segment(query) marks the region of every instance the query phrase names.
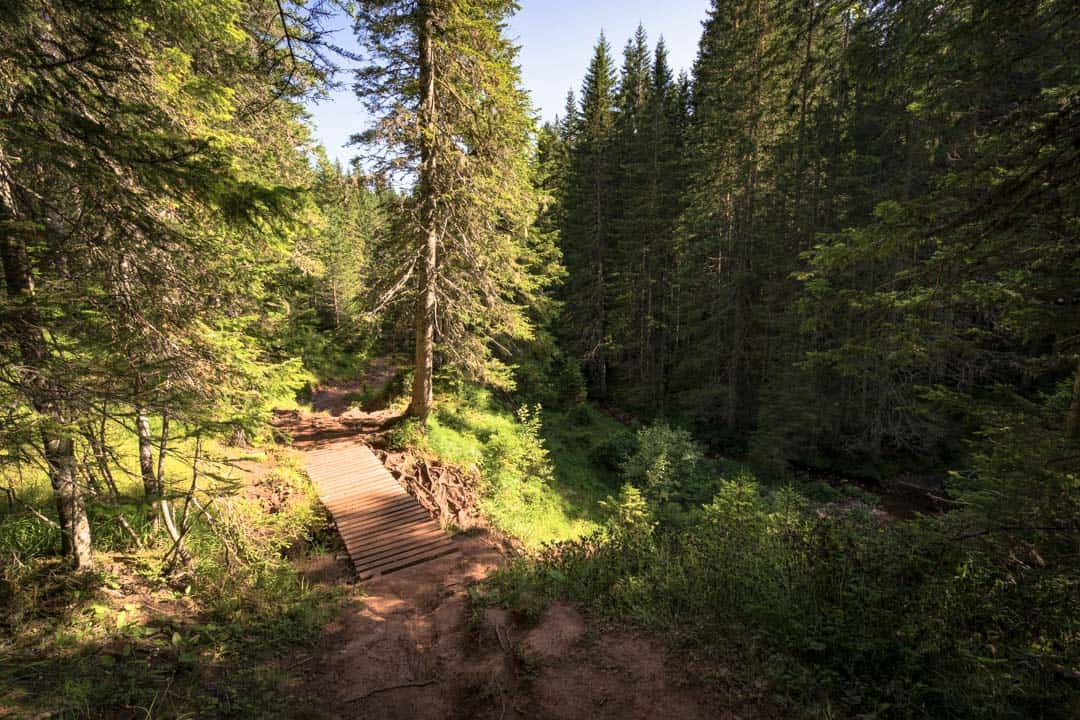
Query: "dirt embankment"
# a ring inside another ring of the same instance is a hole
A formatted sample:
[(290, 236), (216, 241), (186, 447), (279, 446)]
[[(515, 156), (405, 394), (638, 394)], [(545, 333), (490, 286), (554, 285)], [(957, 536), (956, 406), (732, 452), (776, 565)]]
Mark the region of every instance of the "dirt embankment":
[[(500, 551), (481, 534), (456, 539), (462, 553), (367, 582), (327, 628), (308, 671), (306, 692), (318, 699), (328, 717), (417, 720), (531, 718), (582, 720), (644, 718), (755, 718), (750, 706), (732, 707), (732, 697), (722, 695), (715, 685), (706, 686), (688, 660), (670, 653), (660, 641), (623, 632), (607, 632), (591, 626), (573, 607), (563, 604), (550, 605), (535, 626), (524, 625), (502, 609), (471, 612), (467, 587), (478, 581), (504, 560)], [(749, 689), (752, 696), (765, 688)]]

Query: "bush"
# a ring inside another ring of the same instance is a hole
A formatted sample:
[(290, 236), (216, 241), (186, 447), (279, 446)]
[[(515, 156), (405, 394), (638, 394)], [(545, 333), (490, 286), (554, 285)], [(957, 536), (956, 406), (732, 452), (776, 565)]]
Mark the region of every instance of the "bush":
[(702, 449), (694, 440), (688, 431), (681, 428), (674, 428), (663, 422), (657, 422), (638, 431), (634, 449), (622, 464), (623, 479), (641, 489), (646, 499), (656, 507), (663, 509), (671, 505), (687, 507), (707, 500), (715, 486), (712, 468), (706, 460)]
[(393, 448), (411, 447), (429, 455), (438, 462), (457, 466), (468, 472), (478, 472), (482, 482), (481, 511), (494, 526), (530, 547), (538, 547), (544, 543), (585, 535), (597, 526), (575, 496), (571, 497), (559, 491), (553, 463), (543, 434), (542, 409), (539, 405), (521, 405), (513, 413), (494, 398), (489, 391), (462, 382), (454, 395), (440, 395), (435, 411), (430, 417), (426, 435), (412, 420), (401, 423), (389, 436)]
[(520, 359), (514, 373), (516, 385), (515, 397), (528, 402), (554, 407), (572, 407), (585, 402), (587, 391), (586, 382), (579, 362), (553, 345), (546, 345), (541, 353), (528, 353)]
[(411, 418), (407, 418), (403, 420), (388, 433), (387, 438), (388, 448), (392, 450), (403, 450), (409, 448), (418, 447), (422, 445), (424, 432), (422, 427), (418, 420)]
[(866, 717), (937, 718), (1074, 717), (1080, 705), (1071, 673), (1078, 661), (1075, 639), (1080, 636), (1080, 579), (1071, 564), (1000, 563), (985, 543), (957, 540), (969, 534), (971, 517), (964, 514), (880, 526), (865, 507), (821, 508), (790, 488), (764, 493), (750, 475), (722, 481), (715, 498), (700, 511), (699, 521), (682, 529), (656, 525), (641, 492), (629, 485), (610, 507), (612, 515), (604, 529), (585, 539), (548, 548), (532, 562), (509, 566), (493, 577), (491, 602), (517, 597), (514, 587), (526, 587), (528, 597), (561, 597), (581, 602), (603, 615), (663, 629), (700, 645), (748, 632), (756, 638), (760, 664), (771, 669), (773, 682), (791, 698), (791, 712), (815, 716), (842, 711)]
[(522, 405), (515, 414), (518, 421), (517, 432), (495, 434), (491, 435), (486, 444), (482, 469), (485, 478), (493, 478), (509, 477), (535, 480), (541, 482), (550, 482), (552, 475), (551, 459), (541, 437), (542, 409), (540, 405), (531, 406)]

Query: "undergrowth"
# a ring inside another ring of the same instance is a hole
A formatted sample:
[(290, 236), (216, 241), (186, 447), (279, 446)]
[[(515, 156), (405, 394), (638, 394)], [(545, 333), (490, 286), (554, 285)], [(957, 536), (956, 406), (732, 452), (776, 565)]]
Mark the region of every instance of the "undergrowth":
[[(607, 518), (598, 530), (582, 538), (550, 545), (497, 571), (473, 597), (477, 602), (502, 606), (535, 618), (553, 598), (574, 601), (609, 620), (662, 630), (675, 641), (730, 658), (734, 638), (750, 658), (742, 672), (768, 672), (777, 702), (789, 715), (874, 718), (1073, 718), (1080, 712), (1080, 692), (1076, 680), (1080, 657), (1080, 581), (1075, 562), (1075, 534), (1043, 534), (1036, 540), (1000, 535), (983, 515), (966, 510), (904, 522), (887, 521), (856, 499), (820, 504), (792, 487), (762, 488), (746, 469), (728, 468), (724, 478), (697, 472), (702, 455), (688, 438), (664, 426), (640, 431), (637, 447), (624, 454), (622, 490), (605, 503)], [(714, 493), (704, 504), (695, 500), (705, 487)]]
[[(51, 527), (13, 506), (0, 521), (0, 709), (22, 718), (50, 712), (49, 717), (268, 717), (303, 716), (311, 711), (284, 701), (298, 680), (283, 659), (291, 648), (311, 642), (336, 607), (336, 590), (307, 583), (288, 559), (302, 546), (309, 553), (321, 551), (319, 530), (328, 523), (310, 484), (291, 450), (276, 448), (252, 455), (270, 468), (255, 481), (235, 468), (238, 452), (210, 444), (217, 463), (206, 468), (202, 503), (215, 509), (213, 530), (205, 521), (196, 522), (186, 540), (192, 563), (169, 575), (162, 560), (172, 542), (153, 530), (139, 503), (137, 482), (117, 467), (128, 518), (142, 541), (142, 548), (115, 527), (114, 507), (94, 506), (92, 515), (100, 570), (94, 574), (73, 576), (53, 556), (58, 541)], [(170, 466), (170, 484), (190, 481), (190, 468)], [(131, 463), (130, 456), (121, 456), (120, 466)]]
[(396, 428), (390, 437), (392, 446), (417, 448), (442, 462), (478, 471), (483, 483), (482, 513), (496, 527), (534, 550), (546, 543), (581, 537), (597, 530), (601, 516), (599, 504), (617, 485), (614, 474), (604, 465), (603, 456), (609, 444), (630, 434), (621, 425), (594, 409), (583, 405), (571, 410), (549, 410), (537, 405), (517, 405), (500, 401), (483, 389), (463, 385), (454, 393), (441, 395), (424, 434), (416, 423), (408, 420)]

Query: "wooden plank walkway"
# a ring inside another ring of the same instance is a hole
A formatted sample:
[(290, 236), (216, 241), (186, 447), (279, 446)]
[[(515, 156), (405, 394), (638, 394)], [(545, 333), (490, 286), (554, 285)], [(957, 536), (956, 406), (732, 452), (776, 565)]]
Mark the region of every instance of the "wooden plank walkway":
[(307, 470), (321, 500), (331, 514), (361, 580), (402, 569), (458, 551), (440, 526), (416, 500), (404, 490), (367, 446), (337, 443), (331, 446), (306, 452)]

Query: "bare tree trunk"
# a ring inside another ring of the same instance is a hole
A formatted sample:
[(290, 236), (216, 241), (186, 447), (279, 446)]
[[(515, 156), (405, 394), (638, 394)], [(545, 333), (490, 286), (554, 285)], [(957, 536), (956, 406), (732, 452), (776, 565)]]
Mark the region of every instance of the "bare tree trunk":
[(160, 504), (167, 531), (174, 544), (165, 557), (169, 564), (170, 570), (175, 567), (176, 563), (189, 564), (191, 560), (191, 556), (184, 546), (184, 541), (190, 528), (189, 519), (190, 508), (196, 493), (199, 474), (199, 465), (201, 454), (201, 436), (197, 436), (192, 466), (192, 481), (184, 502), (179, 526), (176, 522), (168, 499), (163, 496)]
[(1065, 434), (1066, 438), (1071, 440), (1080, 439), (1080, 365), (1078, 365), (1075, 379), (1071, 404), (1066, 416), (1065, 429)]
[(415, 312), (415, 364), (411, 403), (407, 413), (425, 424), (433, 403), (433, 380), (438, 238), (437, 225), (435, 219), (437, 198), (434, 177), (437, 159), (436, 140), (436, 99), (433, 37), (435, 30), (433, 2), (420, 2), (419, 11), (418, 30), (420, 49), (420, 121), (424, 127), (419, 184), (419, 198), (422, 229), (419, 251), (418, 291)]
[(436, 302), (434, 276), (436, 269), (437, 236), (432, 231), (427, 237), (424, 250), (425, 254), (421, 265), (420, 280), (421, 285), (416, 308), (416, 337), (415, 370), (411, 404), (408, 413), (425, 421), (433, 404), (434, 331)]
[(144, 488), (144, 493), (148, 502), (153, 503), (161, 496), (161, 485), (155, 469), (154, 454), (154, 442), (152, 437), (149, 418), (142, 407), (136, 409), (137, 417), (136, 421), (138, 440), (140, 473)]
[(597, 278), (599, 302), (598, 308), (598, 321), (600, 329), (600, 333), (597, 357), (598, 357), (598, 390), (600, 398), (606, 401), (608, 397), (608, 378), (607, 337), (606, 296), (605, 273), (603, 256), (602, 253), (597, 266)]
[(728, 393), (726, 415), (726, 422), (730, 431), (735, 432), (740, 420), (742, 382), (744, 346), (746, 339), (746, 309), (743, 302), (743, 281), (737, 280), (735, 286), (734, 316), (733, 320), (734, 326), (732, 348), (727, 370)]
[(164, 493), (165, 485), (165, 461), (169, 437), (169, 417), (166, 411), (163, 411), (161, 416), (162, 422), (162, 426), (158, 449), (157, 476), (160, 490)]
[(94, 565), (92, 553), (91, 530), (86, 512), (82, 490), (79, 486), (73, 440), (61, 434), (44, 430), (45, 453), (60, 522), (62, 541), (62, 553), (71, 558), (76, 570), (92, 570)]

